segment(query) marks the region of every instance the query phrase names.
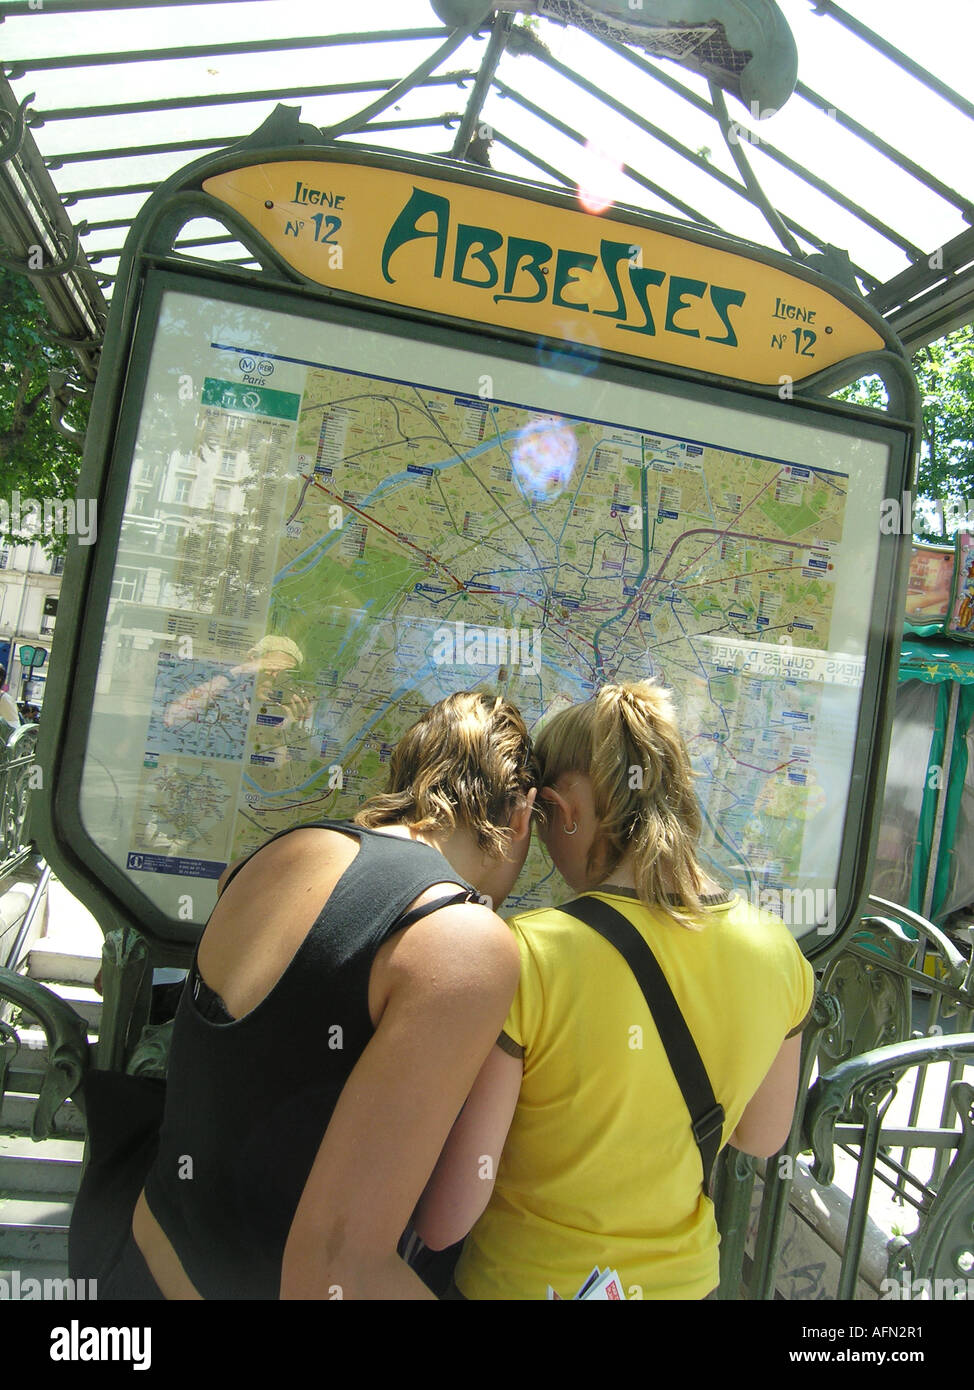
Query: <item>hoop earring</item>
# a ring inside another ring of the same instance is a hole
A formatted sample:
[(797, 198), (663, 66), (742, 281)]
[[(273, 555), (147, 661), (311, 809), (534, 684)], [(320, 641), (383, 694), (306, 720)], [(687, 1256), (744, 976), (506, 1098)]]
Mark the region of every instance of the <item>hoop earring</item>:
[(564, 829), (564, 834), (570, 836), (576, 833), (578, 828), (576, 823), (573, 822), (572, 828), (568, 829), (567, 825)]

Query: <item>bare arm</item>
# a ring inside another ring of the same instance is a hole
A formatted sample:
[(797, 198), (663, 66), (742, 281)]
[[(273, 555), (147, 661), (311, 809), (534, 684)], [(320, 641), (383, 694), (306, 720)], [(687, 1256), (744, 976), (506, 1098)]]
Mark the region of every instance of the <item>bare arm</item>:
[(734, 1132), (728, 1142), (742, 1151), (760, 1157), (770, 1157), (782, 1147), (789, 1135), (795, 1110), (801, 1053), (801, 1035), (786, 1039), (765, 1078), (748, 1104)]
[(235, 872), (250, 856), (244, 856), (233, 863), (227, 865), (219, 877), (217, 884), (217, 892), (218, 898), (221, 896), (230, 878)]
[(499, 1161), (515, 1110), (522, 1079), (522, 1062), (495, 1045), (485, 1061), (462, 1112), (453, 1127), (413, 1218), (413, 1225), (427, 1246), (433, 1249), (445, 1249), (465, 1236), (485, 1209), (492, 1193)]
[(502, 1026), (516, 986), (520, 966), (516, 942), (505, 923), (481, 906), (461, 905), (430, 914), (401, 935), (388, 959), (389, 992), (374, 1034), (343, 1089), (296, 1210), (283, 1256), (281, 1298), (333, 1298), (338, 1287), (343, 1298), (432, 1298), (430, 1292), (396, 1254), (396, 1248), (464, 1100)]

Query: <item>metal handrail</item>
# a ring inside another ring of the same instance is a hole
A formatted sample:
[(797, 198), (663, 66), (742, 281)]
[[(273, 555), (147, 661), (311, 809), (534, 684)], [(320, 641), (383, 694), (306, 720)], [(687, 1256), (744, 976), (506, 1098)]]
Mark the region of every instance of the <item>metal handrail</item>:
[(16, 971), (23, 946), (28, 937), (51, 877), (51, 867), (43, 859), (39, 861), (43, 867), (40, 877), (29, 902), (13, 945), (2, 964), (7, 970)]
[[(889, 1243), (887, 1276), (897, 1281), (905, 1268), (922, 1277), (950, 1266), (945, 1250), (966, 1218), (969, 1241), (974, 1119), (970, 1115), (972, 1087), (962, 1077), (974, 1059), (974, 970), (945, 934), (916, 913), (883, 899), (870, 898), (868, 908), (884, 915), (864, 917), (841, 951), (827, 962), (803, 1045), (799, 1099), (791, 1136), (779, 1155), (765, 1164), (759, 1212), (751, 1210), (757, 1162), (743, 1154), (727, 1154), (718, 1165), (715, 1199), (721, 1233), (721, 1298), (739, 1298), (747, 1240), (757, 1218), (748, 1290), (750, 1299), (772, 1299), (798, 1156), (812, 1138), (816, 1162), (810, 1177), (828, 1184), (836, 1147), (855, 1159), (858, 1170), (842, 1252), (838, 1298), (849, 1297), (856, 1285), (874, 1178), (918, 1212), (921, 1224), (913, 1237)], [(929, 1067), (939, 1063), (948, 1067), (939, 1124), (920, 1125), (920, 1104)], [(898, 1083), (913, 1089), (909, 1120), (887, 1126), (883, 1117)], [(931, 994), (928, 1035), (913, 1033), (915, 987)], [(914, 1150), (932, 1150), (932, 1171), (925, 1181), (906, 1167)], [(945, 1034), (937, 1019), (952, 1015), (958, 1032)], [(941, 968), (932, 976), (923, 972), (922, 963), (932, 955)], [(903, 1147), (898, 1162), (890, 1151)], [(962, 1128), (951, 1127), (956, 1113)]]

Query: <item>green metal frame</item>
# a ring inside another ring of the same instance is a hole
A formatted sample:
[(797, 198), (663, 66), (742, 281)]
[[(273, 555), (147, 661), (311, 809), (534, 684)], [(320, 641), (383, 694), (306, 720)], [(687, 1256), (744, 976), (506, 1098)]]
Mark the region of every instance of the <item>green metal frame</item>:
[[(366, 314), (373, 330), (393, 332), (407, 322), (410, 334), (459, 345), (484, 332), (482, 325), (462, 320), (443, 325), (432, 315), (371, 302), (305, 281), (240, 216), (201, 190), (203, 179), (251, 163), (320, 157), (453, 179), (482, 189), (528, 194), (542, 206), (574, 208), (573, 196), (440, 159), (426, 160), (358, 146), (295, 143), (317, 134), (291, 110), (281, 108), (262, 128), (230, 151), (199, 160), (161, 186), (143, 208), (126, 248), (92, 414), (93, 422), (79, 491), (99, 498), (101, 544), (94, 551), (73, 545), (69, 553), (47, 704), (52, 714), (43, 724), (41, 753), (48, 788), (38, 806), (38, 836), (56, 870), (108, 928), (130, 926), (151, 940), (155, 964), (184, 963), (200, 928), (164, 918), (85, 834), (79, 808), (81, 769), (92, 705), (96, 664), (125, 499), (131, 455), (159, 288), (147, 289), (147, 277), (177, 271), (210, 295), (231, 299), (272, 293), (274, 307), (324, 319)], [(622, 380), (696, 398), (748, 401), (750, 410), (791, 419), (798, 408), (822, 429), (850, 429), (891, 445), (887, 496), (908, 488), (918, 409), (913, 379), (903, 353), (883, 321), (865, 311), (888, 348), (800, 382), (792, 402), (779, 401), (776, 388), (728, 384), (727, 379), (638, 362), (618, 352), (603, 351), (597, 371)], [(888, 634), (868, 657), (847, 830), (855, 847), (840, 872), (841, 930), (853, 921), (866, 888), (871, 829), (868, 808), (878, 800), (888, 734), (885, 712), (897, 671), (898, 623), (910, 552), (905, 537), (881, 550), (872, 630)], [(186, 222), (202, 215), (221, 221), (265, 269), (230, 269), (178, 256), (172, 248)], [(818, 277), (770, 251), (629, 209), (619, 209), (616, 216), (640, 229), (681, 233), (691, 243), (749, 252), (753, 258), (815, 282)], [(835, 378), (874, 370), (886, 379), (894, 414), (885, 416), (823, 398)], [(537, 352), (538, 342), (519, 331), (490, 327), (491, 350), (526, 360)], [(862, 314), (862, 303), (839, 284), (829, 290)], [(810, 956), (826, 951), (831, 943), (821, 939), (805, 942)]]
[[(54, 169), (112, 159), (195, 150), (220, 150), (160, 184), (131, 182), (119, 187), (79, 188), (54, 198), (58, 213), (84, 198), (152, 194), (135, 223), (116, 274), (85, 271), (84, 293), (99, 312), (92, 286), (117, 284), (111, 328), (97, 388), (92, 429), (79, 493), (99, 497), (110, 532), (120, 524), (127, 462), (122, 448), (112, 455), (113, 438), (121, 425), (122, 380), (131, 358), (138, 315), (151, 307), (144, 290), (145, 275), (153, 271), (160, 286), (165, 275), (195, 278), (211, 293), (220, 292), (230, 298), (272, 292), (300, 306), (300, 313), (360, 320), (372, 312), (377, 329), (409, 323), (413, 332), (464, 339), (476, 325), (458, 324), (447, 330), (437, 329), (425, 315), (356, 303), (301, 281), (253, 232), (198, 192), (199, 178), (260, 154), (266, 158), (309, 158), (310, 142), (320, 141), (320, 132), (291, 123), (289, 135), (274, 138), (270, 127), (236, 146), (233, 137), (187, 140), (99, 150), (73, 151), (42, 161), (35, 148), (31, 156), (36, 167)], [(909, 985), (931, 980), (923, 971), (924, 948), (913, 947), (902, 926), (919, 930), (921, 942), (931, 943), (946, 971), (935, 989), (933, 1018), (954, 1009), (960, 1026), (971, 1027), (970, 972), (949, 955), (948, 944), (917, 927), (915, 915), (884, 907), (885, 917), (855, 929), (853, 913), (840, 935), (822, 943), (819, 951), (808, 950), (827, 971), (803, 1054), (802, 1090), (806, 1087), (817, 1059), (831, 1062), (831, 1069), (818, 1085), (807, 1118), (821, 1172), (826, 1172), (833, 1144), (850, 1142), (858, 1132), (868, 1177), (861, 1179), (842, 1288), (852, 1290), (872, 1163), (881, 1160), (884, 1148), (881, 1118), (893, 1077), (912, 1067), (922, 1079), (927, 1062), (952, 1055), (956, 1069), (971, 1056), (971, 1036), (911, 1044), (901, 1039), (877, 1052), (873, 1049), (891, 1033), (903, 1033)], [(51, 718), (42, 726), (40, 760), (46, 775), (46, 791), (35, 810), (37, 824), (64, 881), (87, 901), (112, 939), (106, 943), (106, 1019), (103, 1028), (102, 1064), (146, 1066), (157, 1073), (164, 1064), (165, 1034), (144, 1037), (148, 1048), (144, 1059), (133, 1055), (133, 1040), (139, 1036), (146, 1012), (150, 964), (185, 963), (191, 932), (180, 942), (164, 929), (174, 925), (146, 920), (141, 895), (129, 893), (119, 884), (94, 881), (79, 832), (80, 818), (52, 783), (78, 781), (86, 724), (73, 729), (70, 721), (87, 699), (90, 713), (95, 656), (79, 661), (85, 634), (96, 630), (108, 597), (107, 561), (75, 546), (69, 559), (62, 596), (58, 641), (49, 686)], [(911, 439), (916, 426), (917, 404), (913, 382), (902, 349), (889, 332), (889, 323), (900, 324), (911, 343), (925, 341), (968, 317), (974, 305), (974, 230), (963, 232), (943, 249), (943, 269), (931, 264), (909, 238), (762, 139), (762, 152), (840, 206), (910, 257), (914, 264), (885, 284), (865, 267), (845, 267), (836, 259), (816, 262), (840, 279), (851, 270), (867, 289), (889, 351), (819, 375), (796, 389), (796, 402), (814, 412), (824, 429), (854, 420), (869, 437)], [(583, 135), (496, 77), (496, 65), (504, 49), (529, 53), (568, 82), (605, 102), (608, 98), (570, 68), (556, 61), (524, 26), (514, 29), (505, 15), (491, 25), (491, 40), (478, 71), (432, 76), (433, 64), (391, 84), (397, 93), (474, 82), (465, 110), (396, 121), (373, 119), (389, 104), (388, 93), (340, 125), (339, 130), (366, 130), (369, 134), (428, 126), (456, 127), (453, 156), (468, 152), (471, 133), (490, 92), (507, 97), (574, 142), (585, 143)], [(943, 1265), (958, 1234), (968, 1232), (974, 1177), (974, 1129), (971, 1118), (972, 1091), (961, 1082), (954, 1086), (955, 1103), (965, 1118), (959, 1139), (933, 1136), (945, 1161), (955, 1149), (949, 1172), (937, 1171), (938, 1185), (923, 1194), (926, 1210), (920, 1233), (911, 1248), (903, 1241), (891, 1254), (891, 1271), (913, 1270), (915, 1278)], [(892, 555), (885, 577), (890, 596), (887, 612), (874, 615), (888, 634), (881, 649), (874, 652), (866, 675), (872, 706), (864, 720), (862, 745), (873, 744), (876, 755), (871, 762), (863, 751), (854, 769), (865, 805), (877, 802), (888, 736), (883, 713), (895, 683), (900, 609), (908, 547), (903, 545), (899, 575)], [(307, 48), (340, 48), (342, 44), (439, 39), (445, 49), (452, 37), (447, 29), (423, 29), (159, 49), (141, 54), (105, 53), (82, 59), (54, 58), (3, 64), (8, 78), (18, 82), (31, 71), (48, 71), (90, 62), (109, 70), (117, 63)], [(745, 1156), (729, 1154), (721, 1160), (716, 1197), (722, 1221), (721, 1297), (737, 1296), (751, 1190), (757, 1165)], [(828, 240), (770, 206), (757, 182), (739, 162), (740, 184), (622, 104), (610, 101), (616, 111), (702, 171), (761, 210), (773, 227), (778, 218), (786, 246), (794, 253), (800, 239), (822, 256), (829, 254)], [(40, 1124), (43, 1131), (64, 1094), (81, 1084), (87, 1053), (77, 1026), (46, 1000), (41, 986), (0, 975), (0, 996), (19, 998), (26, 989), (52, 1038), (66, 1037), (57, 1055), (66, 1059), (62, 1074), (48, 1082)], [(791, 1185), (768, 1166), (751, 1285), (752, 1296), (772, 1298), (774, 1260)], [(830, 0), (817, 0), (816, 12), (846, 28), (923, 83), (963, 114), (974, 119), (974, 106)], [(172, 252), (185, 218), (215, 212), (232, 234), (225, 239), (198, 238), (182, 244), (186, 247), (241, 241), (249, 254), (245, 258), (230, 256), (221, 269)], [(974, 220), (972, 201), (928, 173), (843, 111), (836, 110), (836, 121), (969, 219)], [(891, 405), (888, 417), (836, 407), (816, 398), (856, 374), (878, 369), (890, 387)], [(675, 197), (639, 171), (626, 168), (629, 178), (697, 224), (697, 228), (621, 208), (620, 214), (636, 225), (671, 231), (706, 244), (733, 244), (699, 230), (708, 226), (707, 216)], [(677, 374), (661, 368), (655, 374), (617, 354), (604, 354), (608, 369), (621, 376), (664, 384), (668, 390), (687, 394), (727, 387), (727, 383), (689, 373), (682, 383)], [(607, 41), (606, 46), (645, 75), (673, 90), (701, 111), (712, 116), (726, 139), (727, 121), (718, 101), (708, 102), (631, 49)], [(481, 186), (515, 191), (532, 186), (475, 173), (450, 160), (400, 158), (372, 151), (377, 159), (398, 167), (461, 178)], [(170, 6), (218, 4), (227, 0), (45, 0), (44, 15)], [(574, 179), (526, 148), (513, 128), (504, 134), (494, 126), (493, 139), (569, 190), (574, 190)], [(858, 838), (855, 865), (850, 874), (851, 896), (861, 898), (868, 880), (869, 827), (859, 822), (851, 827)], [(147, 111), (206, 104), (230, 104), (261, 99), (259, 93), (235, 93), (216, 103), (200, 98), (134, 104)], [(754, 257), (802, 276), (801, 264), (754, 247)], [(757, 411), (778, 409), (759, 388), (737, 388), (738, 397), (746, 396)], [(0, 24), (6, 15), (38, 15), (32, 0), (0, 3)], [(355, 160), (368, 155), (367, 147), (355, 144), (329, 149), (329, 157)], [(531, 187), (533, 196), (554, 206), (571, 206), (572, 196)], [(492, 331), (514, 358), (524, 347), (517, 334)], [(793, 1154), (807, 1139), (800, 1114), (785, 1153)], [(809, 87), (798, 85), (798, 98), (822, 108), (832, 104)], [(318, 89), (330, 93), (374, 90), (382, 84), (349, 84)], [(135, 347), (132, 368), (144, 371), (147, 340), (144, 336)], [(890, 491), (909, 485), (907, 459), (898, 461), (900, 480)], [(119, 251), (95, 248), (91, 241), (93, 260), (108, 262)], [(867, 1058), (841, 1060), (837, 1054), (866, 1047)], [(59, 108), (48, 113), (48, 120), (67, 119), (73, 108)], [(195, 178), (197, 190), (170, 207), (166, 201), (185, 193)], [(111, 228), (109, 223), (89, 225), (86, 237)], [(846, 302), (861, 312), (862, 306), (855, 294), (845, 294)], [(903, 1144), (902, 1170), (913, 1144)], [(74, 115), (91, 115), (91, 108), (74, 108)], [(234, 267), (259, 263), (261, 272)], [(83, 626), (87, 605), (92, 607), (88, 627)], [(915, 1123), (919, 1101), (916, 1097), (910, 1125)], [(214, 291), (213, 276), (220, 276), (221, 290)], [(300, 98), (311, 94), (311, 88), (294, 91)], [(32, 126), (39, 129), (38, 112), (32, 112)], [(74, 271), (65, 277), (81, 285)]]

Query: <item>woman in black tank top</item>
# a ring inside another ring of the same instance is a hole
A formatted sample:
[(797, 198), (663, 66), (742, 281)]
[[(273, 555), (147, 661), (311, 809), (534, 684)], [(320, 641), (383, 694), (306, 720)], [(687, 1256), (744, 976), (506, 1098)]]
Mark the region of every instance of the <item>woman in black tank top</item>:
[(435, 705), (400, 741), (392, 757), (388, 791), (367, 801), (351, 822), (319, 821), (284, 832), (227, 872), (177, 1011), (170, 1055), (166, 1109), (157, 1154), (136, 1207), (131, 1238), (101, 1285), (101, 1297), (304, 1298), (430, 1298), (429, 1290), (397, 1254), (397, 1247), (453, 1123), (503, 1025), (518, 979), (518, 951), (508, 927), (493, 912), (512, 887), (528, 850), (537, 774), (529, 737), (518, 711), (501, 698), (465, 692)]

